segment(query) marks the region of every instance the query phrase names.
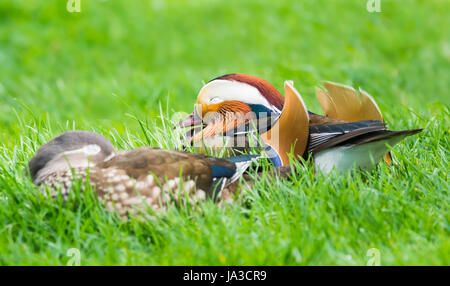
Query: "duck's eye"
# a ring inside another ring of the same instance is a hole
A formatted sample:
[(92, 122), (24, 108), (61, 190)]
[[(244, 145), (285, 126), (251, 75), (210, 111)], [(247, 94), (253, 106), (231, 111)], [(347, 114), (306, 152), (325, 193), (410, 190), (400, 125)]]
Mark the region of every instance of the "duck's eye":
[(223, 101), (224, 100), (218, 97), (214, 97), (210, 99), (209, 102), (211, 104), (215, 104)]

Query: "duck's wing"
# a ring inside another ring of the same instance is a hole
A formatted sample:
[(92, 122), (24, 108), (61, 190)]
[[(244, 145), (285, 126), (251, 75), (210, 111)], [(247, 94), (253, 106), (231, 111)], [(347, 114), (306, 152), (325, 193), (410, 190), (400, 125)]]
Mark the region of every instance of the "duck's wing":
[(371, 133), (379, 131), (385, 131), (386, 127), (383, 122), (376, 120), (363, 120), (363, 121), (344, 123), (320, 125), (321, 124), (311, 125), (309, 128), (310, 135), (307, 149), (309, 153), (314, 154), (321, 151), (346, 142), (354, 138), (362, 136), (370, 137)]
[(326, 91), (316, 87), (316, 97), (326, 117), (349, 122), (354, 122), (364, 120), (377, 120), (384, 121), (381, 112), (373, 98), (368, 93), (361, 89), (360, 88), (358, 93), (353, 87), (328, 81), (323, 82)]
[[(308, 152), (316, 157), (315, 155), (328, 149), (333, 149), (334, 147), (343, 146), (354, 148), (351, 150), (356, 150), (354, 147), (360, 146), (372, 142), (378, 142), (383, 145), (378, 146), (383, 153), (386, 162), (388, 162), (389, 157), (388, 149), (385, 145), (387, 144), (393, 146), (405, 137), (421, 132), (423, 129), (419, 129), (396, 131), (392, 131), (386, 130), (385, 124), (383, 122), (376, 120), (364, 120), (356, 122), (331, 125), (322, 125), (310, 126), (310, 138), (308, 146)], [(368, 154), (360, 154), (361, 158)], [(355, 151), (353, 155), (354, 155), (360, 151)], [(334, 162), (329, 162), (327, 164), (331, 164)]]
[[(216, 199), (224, 188), (237, 179), (245, 170), (254, 158), (241, 159), (239, 163), (229, 159), (222, 159), (191, 153), (179, 151), (156, 149), (148, 147), (138, 149), (121, 153), (109, 160), (102, 163), (90, 171), (91, 180), (94, 184), (100, 197), (110, 202), (115, 202), (115, 208), (121, 214), (131, 209), (133, 205), (140, 207), (144, 201), (153, 209), (157, 210), (161, 207), (172, 202), (187, 201), (194, 202), (208, 198)], [(245, 161), (247, 165), (238, 164)]]
[[(328, 81), (322, 82), (327, 91), (328, 92), (316, 87), (316, 97), (326, 117), (349, 122), (354, 122), (362, 120), (375, 120), (384, 121), (381, 111), (373, 98), (365, 91), (360, 88), (358, 93), (353, 87)], [(390, 166), (390, 153), (387, 153), (384, 158), (385, 162)]]

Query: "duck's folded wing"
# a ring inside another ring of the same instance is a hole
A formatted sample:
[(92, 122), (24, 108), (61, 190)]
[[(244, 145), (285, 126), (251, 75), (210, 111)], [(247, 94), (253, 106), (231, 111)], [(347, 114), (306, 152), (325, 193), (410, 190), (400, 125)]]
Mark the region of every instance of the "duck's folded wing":
[[(260, 156), (247, 155), (229, 158), (219, 158), (208, 156), (201, 154), (170, 150), (154, 149), (149, 147), (145, 147), (120, 154), (99, 166), (103, 170), (122, 170), (129, 178), (137, 183), (144, 182), (136, 185), (139, 186), (138, 191), (145, 195), (147, 193), (154, 197), (154, 190), (163, 192), (167, 189), (176, 190), (182, 182), (187, 182), (192, 181), (195, 185), (195, 189), (205, 192), (205, 197), (216, 198), (218, 193), (227, 185), (237, 180), (251, 163)], [(131, 189), (134, 187), (129, 183)]]
[(385, 131), (386, 127), (384, 123), (378, 120), (364, 120), (362, 121), (329, 125), (317, 125), (309, 127), (310, 136), (308, 144), (308, 152), (314, 154), (328, 148), (342, 144), (354, 138), (361, 136), (367, 136), (371, 133), (379, 131)]
[[(262, 157), (261, 155), (239, 155), (241, 156), (236, 156), (227, 158), (223, 158), (228, 161), (233, 163), (235, 167), (235, 169), (231, 176), (227, 176), (227, 182), (225, 186), (227, 186), (233, 183), (239, 179), (248, 168), (251, 164)], [(214, 175), (214, 171), (213, 169), (213, 173)]]

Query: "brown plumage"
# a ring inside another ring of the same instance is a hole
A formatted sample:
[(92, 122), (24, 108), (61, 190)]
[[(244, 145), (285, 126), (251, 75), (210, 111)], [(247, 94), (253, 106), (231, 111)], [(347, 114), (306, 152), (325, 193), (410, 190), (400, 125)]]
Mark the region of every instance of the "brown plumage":
[(329, 125), (334, 125), (346, 123), (346, 121), (340, 120), (333, 118), (316, 114), (312, 113), (309, 113), (309, 126)]
[[(171, 203), (194, 203), (207, 199), (231, 201), (233, 197), (228, 191), (223, 194), (222, 190), (238, 179), (248, 166), (257, 157), (253, 156), (225, 159), (221, 159), (200, 154), (146, 147), (128, 151), (114, 151), (108, 140), (99, 134), (83, 131), (69, 131), (57, 137), (41, 147), (34, 158), (29, 162), (29, 168), (35, 184), (50, 187), (52, 196), (56, 196), (60, 188), (63, 198), (67, 198), (73, 179), (78, 178), (84, 181), (89, 177), (89, 182), (94, 189), (100, 201), (104, 202), (108, 208), (117, 210), (120, 215), (125, 215), (130, 212), (144, 211), (148, 207), (157, 213)], [(99, 146), (107, 146), (109, 150), (105, 151)]]

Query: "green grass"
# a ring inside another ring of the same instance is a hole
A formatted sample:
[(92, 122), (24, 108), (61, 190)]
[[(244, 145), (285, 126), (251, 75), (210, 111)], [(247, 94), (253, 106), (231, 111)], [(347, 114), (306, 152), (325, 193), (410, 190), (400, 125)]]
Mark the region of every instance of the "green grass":
[[(81, 265), (212, 265), (365, 265), (370, 257), (365, 256), (370, 248), (379, 248), (382, 265), (450, 265), (449, 191), (450, 73), (450, 3), (446, 1), (381, 0), (382, 13), (366, 12), (366, 1), (247, 1), (137, 1), (108, 1), (82, 0), (82, 12), (70, 14), (65, 9), (67, 1), (19, 1), (7, 0), (0, 3), (0, 265), (65, 265), (68, 261), (67, 251), (72, 247), (81, 250)], [(284, 80), (292, 79), (312, 112), (320, 110), (314, 94), (314, 86), (324, 79), (359, 86), (372, 94), (378, 103), (391, 129), (425, 128), (424, 132), (403, 141), (392, 150), (394, 161), (392, 168), (380, 163), (373, 172), (355, 172), (345, 175), (314, 175), (312, 168), (296, 164), (293, 180), (264, 178), (238, 203), (221, 209), (208, 201), (196, 211), (172, 208), (160, 220), (148, 221), (132, 218), (125, 221), (106, 211), (89, 192), (84, 197), (75, 191), (67, 204), (41, 196), (24, 172), (27, 163), (39, 146), (63, 131), (76, 128), (98, 131), (108, 137), (117, 148), (129, 149), (148, 144), (168, 148), (180, 147), (167, 119), (157, 119), (162, 113), (166, 118), (179, 111), (190, 112), (203, 82), (229, 72), (249, 73), (268, 80), (281, 90)]]

